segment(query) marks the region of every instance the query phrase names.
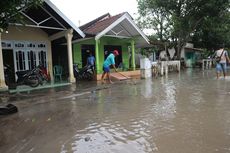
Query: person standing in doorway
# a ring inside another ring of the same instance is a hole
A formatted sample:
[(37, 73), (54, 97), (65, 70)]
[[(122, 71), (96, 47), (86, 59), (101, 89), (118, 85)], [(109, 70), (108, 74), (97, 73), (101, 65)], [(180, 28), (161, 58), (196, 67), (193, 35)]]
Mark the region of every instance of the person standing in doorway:
[(112, 66), (115, 70), (117, 73), (117, 70), (115, 66), (115, 57), (119, 55), (119, 54), (117, 50), (114, 50), (112, 54), (111, 52), (108, 57), (106, 59), (103, 64), (103, 73), (101, 79), (103, 84), (104, 82), (105, 84), (104, 79), (105, 75), (107, 75), (107, 78), (109, 82), (110, 83), (112, 84), (113, 82), (111, 81), (110, 74), (110, 68), (111, 64)]
[(92, 53), (91, 51), (87, 59), (87, 65), (92, 66), (92, 67), (95, 74), (95, 58), (92, 54)]
[(216, 72), (217, 80), (220, 76), (221, 72), (223, 72), (224, 79), (226, 77), (227, 67), (227, 62), (229, 63), (230, 61), (228, 55), (228, 53), (225, 49), (224, 51), (224, 47), (225, 46), (221, 45), (219, 50), (216, 51), (215, 55), (216, 57), (220, 57), (220, 62), (219, 60), (216, 64)]

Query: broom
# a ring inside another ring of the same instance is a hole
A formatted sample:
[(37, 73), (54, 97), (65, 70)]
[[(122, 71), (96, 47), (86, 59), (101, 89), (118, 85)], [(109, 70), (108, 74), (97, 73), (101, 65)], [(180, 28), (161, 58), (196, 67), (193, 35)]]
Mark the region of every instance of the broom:
[(129, 77), (123, 74), (124, 73), (116, 72), (119, 74), (123, 76), (127, 79), (131, 79), (131, 77)]

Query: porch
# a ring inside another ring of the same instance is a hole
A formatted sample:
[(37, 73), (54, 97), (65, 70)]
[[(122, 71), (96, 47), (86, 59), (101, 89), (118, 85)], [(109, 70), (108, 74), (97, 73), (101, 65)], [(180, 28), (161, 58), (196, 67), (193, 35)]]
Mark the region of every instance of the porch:
[(19, 93), (24, 92), (31, 93), (29, 92), (39, 90), (46, 89), (60, 87), (71, 85), (72, 84), (66, 81), (65, 82), (63, 81), (64, 82), (51, 83), (47, 83), (43, 85), (39, 85), (39, 86), (34, 88), (34, 87), (27, 86), (25, 85), (17, 86), (17, 88), (15, 89), (5, 89), (5, 91), (9, 91), (7, 92), (11, 94), (14, 93)]
[[(140, 70), (132, 70), (130, 71), (119, 71), (119, 74), (120, 72), (122, 77), (122, 75), (132, 78), (130, 79), (135, 78), (140, 78), (140, 72), (141, 74)], [(116, 80), (120, 80), (116, 77), (112, 77), (117, 75), (113, 75), (118, 73), (113, 71), (112, 70), (111, 74), (111, 78)], [(98, 81), (102, 80), (101, 79), (102, 74), (97, 74), (96, 76), (96, 80)]]
[[(64, 72), (63, 76), (63, 80), (68, 80), (70, 83), (75, 81), (73, 74), (72, 63), (72, 39), (82, 38), (86, 35), (76, 26), (57, 8), (49, 1), (45, 1), (42, 5), (37, 8), (28, 8), (24, 9), (20, 12), (25, 18), (25, 24), (13, 23), (9, 26), (7, 30), (0, 32), (0, 87), (3, 91), (7, 87), (5, 83), (5, 76), (3, 66), (8, 64), (12, 69), (14, 73), (27, 70), (31, 70), (37, 66), (41, 64), (47, 69), (49, 76), (50, 74), (51, 81), (55, 81), (54, 77), (55, 77), (53, 69), (54, 66), (63, 64), (63, 68)], [(65, 63), (59, 60), (59, 57), (65, 57)], [(56, 48), (64, 44), (61, 51)], [(17, 80), (17, 76), (15, 75), (13, 83)]]

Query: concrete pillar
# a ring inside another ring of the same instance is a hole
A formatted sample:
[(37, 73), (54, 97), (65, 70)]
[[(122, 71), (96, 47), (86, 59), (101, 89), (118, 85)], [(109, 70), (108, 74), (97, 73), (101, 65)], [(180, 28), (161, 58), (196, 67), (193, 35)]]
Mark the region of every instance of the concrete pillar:
[(99, 40), (96, 40), (95, 54), (96, 58), (96, 69), (98, 75), (100, 73), (99, 66), (100, 68), (99, 63)]
[(68, 29), (65, 35), (65, 36), (67, 40), (67, 46), (68, 56), (68, 60), (69, 76), (69, 82), (74, 83), (75, 81), (73, 70), (73, 63), (72, 48), (72, 41), (73, 33), (73, 29), (70, 29), (69, 31)]
[(134, 40), (131, 41), (132, 55), (132, 68), (134, 71), (136, 66), (135, 63), (135, 49)]
[(48, 70), (52, 84), (54, 82), (53, 69), (52, 55), (51, 42), (49, 42), (48, 45), (47, 49), (48, 63)]
[(4, 72), (3, 57), (2, 52), (2, 48), (1, 43), (2, 45), (1, 38), (1, 30), (0, 33), (0, 88), (6, 88), (7, 87), (5, 83)]

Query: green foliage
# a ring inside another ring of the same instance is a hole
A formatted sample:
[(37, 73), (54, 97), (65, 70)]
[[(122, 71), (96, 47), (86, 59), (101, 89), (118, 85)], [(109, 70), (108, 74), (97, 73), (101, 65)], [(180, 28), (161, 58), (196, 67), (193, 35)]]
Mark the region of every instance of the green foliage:
[[(201, 26), (204, 25), (205, 21), (214, 21), (213, 18), (218, 18), (224, 14), (223, 12), (227, 12), (229, 9), (229, 0), (138, 0), (138, 10), (140, 17), (138, 18), (139, 24), (143, 28), (149, 28), (153, 29), (156, 33), (155, 34), (158, 40), (165, 41), (170, 41), (177, 50), (177, 56), (180, 56), (181, 47), (187, 42), (191, 41), (194, 35), (198, 33), (203, 33), (204, 31), (200, 31)], [(211, 25), (206, 23), (206, 27)], [(230, 27), (226, 26), (225, 28), (226, 30)]]
[(143, 55), (146, 57), (148, 57), (153, 53), (157, 51), (157, 48), (155, 47), (152, 47), (148, 48), (141, 48), (140, 52), (142, 56)]
[(9, 26), (9, 22), (10, 23), (18, 22), (23, 23), (23, 17), (19, 11), (26, 7), (35, 7), (41, 5), (43, 1), (41, 0), (1, 0), (0, 3), (0, 28), (1, 30), (5, 29)]
[(209, 57), (213, 57), (214, 55), (214, 51), (212, 50), (204, 49), (202, 52), (202, 58), (207, 59)]
[(230, 14), (229, 10), (227, 11), (222, 12), (221, 16), (217, 17), (210, 18), (206, 18), (203, 23), (200, 27), (194, 34), (193, 41), (196, 46), (209, 49), (209, 50), (213, 49), (217, 49), (220, 44), (225, 44), (226, 47), (230, 47)]
[(138, 22), (139, 27), (140, 27), (143, 29), (151, 29), (155, 31), (156, 31), (156, 35), (159, 40), (163, 41), (169, 39), (168, 37), (172, 27), (172, 24), (169, 19), (170, 15), (170, 14), (165, 11), (161, 8), (157, 7), (155, 1), (152, 1), (138, 0), (138, 11), (140, 15), (137, 20)]

